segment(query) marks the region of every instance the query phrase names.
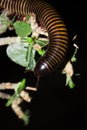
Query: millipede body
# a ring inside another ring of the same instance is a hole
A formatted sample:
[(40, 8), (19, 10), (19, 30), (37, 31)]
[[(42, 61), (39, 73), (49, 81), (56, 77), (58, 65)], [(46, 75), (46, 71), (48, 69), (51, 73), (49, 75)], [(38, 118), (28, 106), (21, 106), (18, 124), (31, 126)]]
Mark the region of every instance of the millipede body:
[(66, 27), (63, 20), (62, 19), (56, 10), (49, 4), (44, 1), (40, 0), (0, 0), (0, 6), (8, 10), (12, 13), (21, 14), (26, 16), (27, 15), (31, 12), (35, 13), (38, 19), (42, 22), (48, 33), (49, 41), (48, 47), (45, 54), (38, 60), (35, 68), (34, 71), (35, 76), (38, 77), (44, 76), (50, 73), (56, 69), (61, 63), (64, 59), (65, 58), (68, 46), (68, 35)]

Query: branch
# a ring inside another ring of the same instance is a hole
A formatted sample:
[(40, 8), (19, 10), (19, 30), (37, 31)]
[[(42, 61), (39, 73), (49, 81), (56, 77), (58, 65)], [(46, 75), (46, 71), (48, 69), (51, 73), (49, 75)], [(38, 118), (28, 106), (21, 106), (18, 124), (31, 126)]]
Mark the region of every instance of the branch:
[(20, 37), (3, 37), (5, 38), (0, 38), (0, 46), (6, 45), (14, 43), (20, 43)]
[[(9, 104), (12, 100), (11, 107), (12, 109), (17, 116), (18, 118), (23, 120), (26, 126), (29, 122), (29, 118), (30, 116), (28, 111), (27, 113), (27, 110), (24, 112), (21, 107), (20, 104), (24, 101), (28, 102), (29, 103), (30, 103), (32, 98), (30, 96), (28, 92), (24, 90), (22, 90), (19, 95), (14, 96), (14, 93), (11, 97), (11, 95), (4, 92), (0, 92), (0, 98), (3, 99), (7, 99), (9, 102)], [(0, 83), (0, 89), (1, 91), (4, 90), (2, 91), (7, 90), (14, 90), (16, 92), (20, 83), (21, 82), (16, 83), (12, 83), (8, 82), (7, 83), (3, 82), (4, 83)], [(25, 89), (31, 91), (37, 91), (37, 88), (32, 87), (28, 86), (26, 86)], [(10, 101), (8, 100), (11, 99)], [(8, 106), (10, 105), (5, 105)]]

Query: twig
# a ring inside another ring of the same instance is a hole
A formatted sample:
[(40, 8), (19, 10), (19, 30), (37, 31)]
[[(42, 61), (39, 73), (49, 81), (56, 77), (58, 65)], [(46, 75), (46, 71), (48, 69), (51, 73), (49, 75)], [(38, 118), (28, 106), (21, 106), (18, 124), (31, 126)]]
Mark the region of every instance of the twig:
[(32, 32), (32, 37), (39, 37), (40, 33), (42, 35), (46, 35), (44, 36), (48, 37), (48, 34), (45, 28), (43, 28), (40, 26), (38, 24), (36, 20), (36, 16), (33, 12), (32, 14), (31, 12), (29, 21), (26, 22), (29, 22), (31, 24)]
[(31, 87), (32, 86), (28, 86), (25, 88), (26, 90), (37, 91), (37, 88)]
[(8, 99), (12, 96), (9, 94), (7, 94), (3, 92), (0, 92), (0, 98), (3, 99)]
[(11, 108), (12, 106), (13, 111), (15, 112), (18, 117), (18, 118), (22, 119), (24, 114), (20, 106), (19, 105), (22, 101), (22, 99), (20, 98), (16, 98), (12, 103)]
[(23, 90), (22, 90), (20, 94), (21, 98), (23, 98), (26, 102), (30, 102), (31, 100), (31, 96), (30, 98), (29, 93)]
[[(29, 123), (29, 117), (31, 116), (29, 115), (29, 111), (26, 110), (25, 112), (22, 109), (20, 105), (25, 100), (26, 102), (30, 103), (32, 98), (30, 96), (28, 92), (26, 92), (25, 90), (22, 90), (19, 94), (19, 95), (15, 95), (14, 98), (12, 98), (13, 96), (11, 96), (11, 95), (4, 92), (0, 92), (0, 97), (1, 99), (7, 99), (8, 101), (7, 103), (8, 104), (8, 102), (10, 103), (11, 107), (14, 112), (17, 115), (18, 118), (23, 120), (26, 126)], [(19, 86), (20, 82), (17, 83), (10, 83), (10, 82), (5, 83), (4, 81), (3, 83), (0, 83), (0, 89), (1, 91), (3, 90), (3, 91), (7, 89), (9, 90), (14, 90), (16, 92), (18, 90), (18, 86)], [(37, 88), (31, 87), (30, 86), (27, 86), (25, 87), (26, 90), (30, 90), (30, 91), (37, 91)], [(12, 98), (12, 101), (10, 100)], [(9, 106), (9, 105), (6, 105), (6, 106)], [(12, 102), (11, 104), (10, 102)], [(14, 95), (15, 93), (13, 94)]]
[(5, 38), (0, 38), (0, 46), (6, 45), (14, 43), (20, 43), (20, 37), (3, 37)]

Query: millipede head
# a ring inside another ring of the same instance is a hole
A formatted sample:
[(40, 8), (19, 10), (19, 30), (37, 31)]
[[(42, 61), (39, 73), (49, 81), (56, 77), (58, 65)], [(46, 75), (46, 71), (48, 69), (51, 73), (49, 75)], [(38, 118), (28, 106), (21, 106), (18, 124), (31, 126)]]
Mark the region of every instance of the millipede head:
[(41, 61), (42, 62), (39, 61), (36, 65), (35, 69), (34, 70), (34, 75), (37, 77), (43, 77), (49, 74), (50, 72), (48, 67), (46, 63)]

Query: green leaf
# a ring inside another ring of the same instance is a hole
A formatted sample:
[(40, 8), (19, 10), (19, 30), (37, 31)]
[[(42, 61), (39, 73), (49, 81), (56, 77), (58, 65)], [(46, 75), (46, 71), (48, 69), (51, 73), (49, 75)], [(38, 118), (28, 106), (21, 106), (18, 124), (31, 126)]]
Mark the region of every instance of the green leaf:
[(17, 90), (18, 91), (14, 93), (7, 102), (6, 105), (7, 107), (11, 105), (14, 99), (17, 98), (20, 93), (24, 88), (25, 87), (26, 79), (22, 79), (22, 80), (19, 85)]
[(36, 64), (35, 59), (35, 52), (36, 52), (34, 48), (33, 50), (33, 44), (29, 44), (29, 46), (27, 52), (26, 59), (28, 63), (28, 67), (27, 65), (26, 69), (33, 71), (35, 67)]
[(70, 89), (72, 89), (76, 86), (75, 85), (73, 81), (71, 76), (67, 76), (66, 74), (66, 86), (69, 86)]
[(6, 105), (8, 107), (11, 105), (16, 96), (16, 94), (14, 93), (7, 102)]
[(6, 52), (9, 58), (14, 62), (24, 67), (27, 67), (28, 65), (28, 61), (26, 60), (26, 56), (28, 45), (29, 44), (23, 43), (19, 43), (21, 44), (15, 43), (13, 44), (11, 44), (7, 47)]
[(71, 59), (72, 62), (76, 62), (77, 59), (76, 56), (78, 48), (77, 49), (76, 47), (73, 55)]
[(40, 45), (41, 48), (47, 45), (48, 41), (46, 40), (36, 40), (36, 43)]
[(76, 60), (76, 57), (73, 56), (71, 59), (72, 62), (76, 62), (77, 58)]
[(0, 16), (0, 34), (4, 33), (7, 29), (8, 27), (11, 23), (11, 22), (7, 16), (5, 15), (7, 14), (2, 13)]
[(17, 90), (17, 94), (21, 94), (20, 93), (25, 87), (26, 79), (22, 79), (21, 83), (19, 85)]
[(28, 43), (33, 43), (33, 39), (30, 37), (28, 37), (27, 40)]
[(13, 24), (13, 25), (17, 35), (21, 37), (25, 37), (31, 34), (32, 30), (31, 29), (31, 25), (22, 21), (18, 21)]
[(72, 82), (72, 78), (69, 82), (69, 88), (72, 89), (76, 86), (75, 85), (73, 81)]
[(28, 110), (26, 110), (23, 116), (23, 120), (25, 125), (28, 125), (30, 120), (30, 111)]
[(42, 57), (45, 53), (45, 50), (39, 49), (38, 52)]
[(20, 66), (27, 67), (25, 68), (32, 71), (34, 68), (36, 64), (34, 57), (35, 59), (35, 52), (36, 52), (34, 48), (33, 50), (33, 44), (22, 43), (18, 44), (19, 43), (13, 43), (15, 44), (11, 44), (7, 47), (6, 52), (8, 56), (11, 60), (17, 64), (22, 65)]

